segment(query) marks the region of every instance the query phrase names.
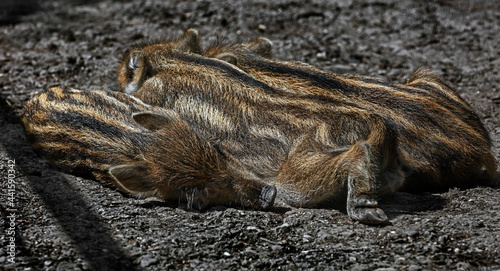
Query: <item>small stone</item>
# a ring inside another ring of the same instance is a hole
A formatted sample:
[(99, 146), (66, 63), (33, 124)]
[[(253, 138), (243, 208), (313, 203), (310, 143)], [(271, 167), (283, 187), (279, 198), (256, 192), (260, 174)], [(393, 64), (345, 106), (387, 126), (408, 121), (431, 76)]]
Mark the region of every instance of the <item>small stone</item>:
[(320, 52), (316, 54), (316, 57), (321, 60), (325, 60), (327, 57), (326, 52)]
[(407, 230), (409, 231), (405, 231), (405, 234), (409, 237), (414, 237), (418, 235), (419, 233), (418, 231), (414, 230)]
[(291, 225), (285, 222), (284, 224), (283, 222), (283, 224), (278, 227), (280, 228), (286, 228), (291, 226)]
[(406, 260), (406, 258), (402, 257), (397, 257), (395, 261), (395, 264), (403, 265), (403, 264)]
[(446, 235), (442, 235), (444, 236), (439, 236), (438, 239), (438, 243), (443, 246), (445, 246), (446, 245), (448, 241), (448, 236)]
[(158, 260), (157, 259), (152, 257), (148, 255), (147, 255), (143, 257), (142, 258), (140, 263), (141, 267), (147, 267), (158, 262)]
[(277, 252), (281, 251), (283, 248), (281, 245), (272, 245), (271, 247), (272, 251)]
[(309, 242), (313, 237), (311, 235), (305, 234), (303, 236), (303, 241), (305, 242)]
[(458, 262), (456, 266), (456, 270), (469, 270), (471, 269), (471, 265), (469, 263), (463, 262)]

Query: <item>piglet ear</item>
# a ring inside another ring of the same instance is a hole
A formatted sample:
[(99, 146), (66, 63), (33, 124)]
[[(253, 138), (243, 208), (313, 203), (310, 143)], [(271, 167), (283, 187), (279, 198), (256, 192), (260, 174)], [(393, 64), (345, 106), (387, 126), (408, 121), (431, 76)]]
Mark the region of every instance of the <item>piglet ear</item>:
[(258, 37), (250, 42), (248, 45), (248, 49), (256, 54), (266, 58), (272, 58), (272, 48), (273, 44), (269, 39), (262, 37)]
[(165, 114), (161, 114), (150, 112), (140, 112), (138, 113), (134, 113), (132, 117), (138, 124), (142, 126), (151, 131), (156, 131), (164, 128), (171, 124), (173, 121), (178, 120), (173, 116)]
[(216, 58), (231, 64), (237, 66), (238, 61), (237, 56), (231, 53), (222, 53), (218, 55), (217, 54)]
[(153, 196), (157, 190), (155, 185), (151, 177), (149, 170), (145, 164), (141, 163), (136, 163), (134, 164), (127, 164), (115, 166), (109, 169), (109, 173), (116, 181), (119, 186), (125, 191), (132, 195), (143, 197)]
[(188, 29), (178, 41), (176, 46), (174, 48), (180, 51), (193, 53), (197, 54), (201, 54), (202, 52), (202, 48), (201, 46), (199, 33), (197, 30), (193, 29)]

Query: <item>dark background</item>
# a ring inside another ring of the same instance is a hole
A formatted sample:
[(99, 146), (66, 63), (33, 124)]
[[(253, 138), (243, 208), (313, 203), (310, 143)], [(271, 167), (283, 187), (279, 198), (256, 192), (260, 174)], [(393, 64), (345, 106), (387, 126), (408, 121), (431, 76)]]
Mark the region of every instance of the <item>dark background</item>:
[(470, 0), (412, 1), (382, 0), (358, 1), (188, 1), (4, 1), (0, 3), (0, 176), (0, 236), (6, 235), (8, 225), (5, 217), (11, 213), (7, 208), (6, 166), (8, 160), (16, 160), (16, 263), (10, 266), (7, 261), (7, 238), (0, 239), (0, 270), (114, 270), (217, 269), (279, 269), (302, 270), (306, 269), (407, 270), (439, 269), (443, 270), (500, 269), (500, 218), (499, 214), (500, 191), (496, 188), (453, 189), (441, 194), (419, 194), (399, 193), (381, 203), (393, 223), (389, 226), (374, 227), (352, 222), (341, 211), (325, 209), (302, 209), (278, 207), (269, 212), (216, 208), (203, 213), (192, 212), (153, 200), (130, 199), (93, 181), (61, 173), (43, 162), (30, 150), (18, 119), (22, 104), (37, 92), (54, 85), (68, 85), (75, 88), (113, 90), (117, 88), (115, 74), (124, 49), (135, 42), (163, 37), (177, 37), (190, 27), (199, 29), (205, 47), (217, 41), (246, 41), (261, 35), (273, 40), (275, 58), (302, 61), (335, 72), (383, 77), (396, 82), (402, 82), (420, 66), (429, 67), (457, 89), (477, 112), (492, 136), (496, 159), (500, 159), (500, 5), (495, 1)]

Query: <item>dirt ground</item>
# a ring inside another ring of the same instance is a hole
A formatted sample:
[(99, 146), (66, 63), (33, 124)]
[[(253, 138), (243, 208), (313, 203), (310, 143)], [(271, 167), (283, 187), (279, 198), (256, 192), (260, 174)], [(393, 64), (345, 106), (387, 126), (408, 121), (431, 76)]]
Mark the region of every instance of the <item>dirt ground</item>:
[(496, 159), (500, 158), (500, 6), (496, 1), (466, 0), (401, 1), (397, 0), (296, 1), (290, 0), (256, 1), (91, 1), (26, 1), (32, 8), (27, 8), (19, 1), (7, 0), (0, 4), (0, 165), (0, 270), (160, 270), (175, 269), (198, 270), (345, 270), (500, 270), (500, 189), (482, 187), (465, 190), (451, 189), (446, 193), (422, 194), (398, 193), (381, 204), (391, 220), (391, 225), (375, 227), (352, 222), (343, 212), (329, 209), (302, 209), (278, 207), (266, 212), (217, 207), (204, 212), (187, 211), (180, 206), (155, 201), (128, 198), (94, 181), (61, 173), (41, 161), (28, 145), (18, 119), (22, 104), (36, 92), (54, 85), (68, 85), (76, 88), (117, 90), (115, 74), (123, 49), (137, 41), (180, 35), (186, 28), (199, 28), (205, 47), (217, 41), (245, 41), (260, 35), (273, 40), (275, 58), (303, 61), (334, 72), (378, 76), (401, 83), (419, 66), (428, 67), (443, 77), (475, 108), (491, 135)]

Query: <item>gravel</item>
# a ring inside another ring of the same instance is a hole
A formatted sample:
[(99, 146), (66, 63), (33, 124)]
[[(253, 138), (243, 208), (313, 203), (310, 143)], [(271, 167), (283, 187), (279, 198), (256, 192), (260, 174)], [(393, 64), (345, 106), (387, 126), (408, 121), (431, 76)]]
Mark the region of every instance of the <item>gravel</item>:
[[(11, 13), (0, 13), (0, 200), (0, 270), (163, 270), (174, 269), (197, 270), (334, 270), (500, 270), (500, 189), (482, 187), (465, 190), (452, 189), (440, 194), (398, 193), (380, 203), (392, 221), (390, 225), (375, 227), (353, 222), (341, 211), (329, 209), (308, 209), (277, 207), (268, 212), (219, 207), (203, 212), (186, 211), (182, 206), (157, 201), (128, 198), (91, 180), (61, 173), (41, 160), (29, 147), (18, 119), (22, 106), (34, 93), (55, 85), (68, 85), (76, 88), (117, 90), (115, 71), (125, 48), (138, 41), (178, 36), (190, 26), (199, 29), (205, 46), (221, 41), (246, 41), (261, 35), (273, 40), (275, 58), (302, 61), (334, 72), (378, 76), (401, 83), (418, 67), (427, 66), (448, 81), (475, 108), (492, 137), (495, 157), (500, 158), (500, 6), (496, 1), (470, 0), (399, 1), (395, 0), (339, 1), (151, 1), (36, 1), (36, 8), (28, 9), (10, 0), (0, 6)], [(8, 185), (10, 160), (15, 160), (15, 188), (11, 197)], [(16, 253), (13, 264), (9, 252), (13, 247)], [(13, 213), (13, 230), (9, 230)]]

